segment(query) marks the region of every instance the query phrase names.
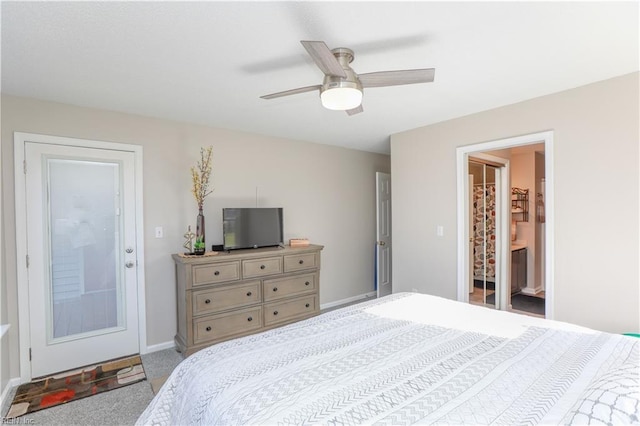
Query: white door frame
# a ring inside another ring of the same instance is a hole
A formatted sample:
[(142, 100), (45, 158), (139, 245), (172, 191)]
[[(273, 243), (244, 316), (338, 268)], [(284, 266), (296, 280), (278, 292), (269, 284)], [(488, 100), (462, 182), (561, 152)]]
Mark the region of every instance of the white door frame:
[[(553, 190), (554, 176), (553, 163), (553, 149), (554, 131), (548, 131), (531, 134), (481, 143), (458, 147), (456, 151), (457, 175), (457, 300), (468, 302), (468, 281), (469, 267), (468, 263), (469, 237), (468, 198), (468, 161), (471, 154), (477, 156), (478, 153), (544, 142), (545, 150), (545, 239), (545, 318), (554, 319), (553, 301), (554, 289), (554, 198)], [(510, 265), (510, 250), (500, 250), (498, 261), (504, 274), (505, 265)], [(501, 226), (506, 226), (509, 230), (509, 215), (507, 214), (501, 220)], [(502, 239), (508, 238), (510, 232), (505, 232)]]
[(31, 381), (31, 364), (29, 355), (30, 339), (30, 325), (27, 258), (26, 177), (24, 172), (25, 162), (25, 143), (30, 142), (91, 148), (115, 150), (133, 152), (135, 157), (136, 227), (137, 265), (136, 270), (138, 301), (138, 330), (140, 353), (147, 353), (146, 333), (145, 285), (144, 268), (144, 233), (143, 221), (142, 146), (82, 139), (18, 132), (14, 132), (14, 166), (15, 188), (16, 240), (18, 303), (19, 341), (20, 383)]

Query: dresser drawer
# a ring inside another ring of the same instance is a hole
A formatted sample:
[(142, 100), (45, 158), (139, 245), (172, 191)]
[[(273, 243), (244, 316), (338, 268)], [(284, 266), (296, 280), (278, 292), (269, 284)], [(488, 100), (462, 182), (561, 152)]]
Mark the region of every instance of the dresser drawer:
[(265, 326), (268, 326), (299, 317), (309, 316), (317, 312), (317, 297), (314, 293), (313, 295), (305, 296), (290, 300), (265, 304), (264, 313), (265, 318), (264, 320)]
[(269, 301), (302, 294), (315, 291), (317, 286), (317, 274), (307, 274), (303, 275), (299, 275), (283, 278), (263, 280), (263, 293), (264, 301)]
[(317, 268), (318, 264), (317, 257), (315, 253), (305, 253), (297, 255), (288, 255), (284, 256), (284, 272), (292, 272), (301, 270)]
[(262, 307), (258, 306), (253, 308), (244, 309), (239, 311), (200, 318), (193, 321), (193, 332), (194, 344), (199, 344), (214, 340), (222, 339), (222, 338), (255, 330), (262, 328)]
[(282, 257), (278, 256), (279, 257), (270, 257), (257, 259), (245, 260), (242, 261), (242, 268), (243, 278), (249, 278), (258, 277), (282, 273)]
[(248, 305), (256, 304), (261, 302), (261, 285), (259, 281), (249, 283), (197, 291), (193, 291), (193, 315), (195, 316), (212, 313), (223, 310), (227, 310)]
[(240, 264), (237, 260), (236, 262), (229, 262), (198, 266), (193, 266), (193, 286), (203, 285), (204, 284), (232, 281), (240, 279)]

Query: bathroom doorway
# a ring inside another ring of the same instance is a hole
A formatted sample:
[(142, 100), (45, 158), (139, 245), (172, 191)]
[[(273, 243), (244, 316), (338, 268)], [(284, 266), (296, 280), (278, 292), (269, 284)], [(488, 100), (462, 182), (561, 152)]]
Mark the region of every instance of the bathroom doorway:
[(510, 302), (512, 310), (522, 312), (536, 316), (545, 317), (545, 252), (544, 248), (545, 228), (545, 146), (543, 142), (509, 148), (511, 192), (511, 293)]

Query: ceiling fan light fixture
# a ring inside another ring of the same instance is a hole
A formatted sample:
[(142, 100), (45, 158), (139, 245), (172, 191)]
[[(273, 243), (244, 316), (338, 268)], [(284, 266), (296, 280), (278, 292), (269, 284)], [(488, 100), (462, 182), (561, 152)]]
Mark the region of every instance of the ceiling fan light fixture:
[(322, 105), (326, 108), (332, 110), (349, 110), (357, 107), (362, 103), (363, 94), (361, 90), (355, 88), (343, 87), (339, 87), (337, 88), (329, 89), (322, 92), (321, 97)]
[(327, 77), (320, 94), (322, 105), (326, 108), (332, 110), (349, 110), (357, 107), (361, 104), (363, 96), (362, 87), (357, 81), (355, 82)]

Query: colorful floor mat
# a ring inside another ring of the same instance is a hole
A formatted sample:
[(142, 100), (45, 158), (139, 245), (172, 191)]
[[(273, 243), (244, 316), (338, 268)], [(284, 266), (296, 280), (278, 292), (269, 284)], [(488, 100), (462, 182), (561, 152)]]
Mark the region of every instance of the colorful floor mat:
[(83, 398), (138, 382), (147, 379), (145, 374), (140, 356), (136, 355), (110, 361), (76, 370), (64, 372), (53, 376), (36, 380), (19, 386), (7, 415), (6, 419), (15, 418), (36, 411)]

